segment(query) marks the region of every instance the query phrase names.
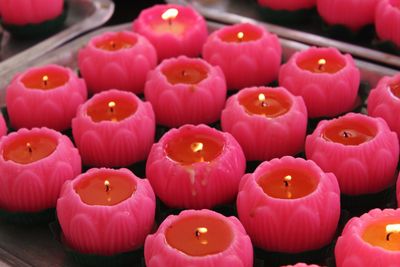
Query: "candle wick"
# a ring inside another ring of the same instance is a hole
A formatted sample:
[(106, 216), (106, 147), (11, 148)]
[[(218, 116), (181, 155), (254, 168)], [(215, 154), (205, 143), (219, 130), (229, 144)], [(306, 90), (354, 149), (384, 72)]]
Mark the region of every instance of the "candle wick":
[(200, 236), (200, 231), (198, 230), (195, 231), (195, 235), (198, 239)]
[(182, 76), (185, 76), (183, 77), (187, 76), (187, 72), (184, 70), (182, 70), (181, 74), (182, 72)]
[(117, 104), (113, 101), (110, 101), (108, 104), (109, 109), (111, 113), (114, 113), (114, 108), (116, 105)]
[(30, 143), (28, 142), (26, 145), (29, 153), (31, 154), (33, 151)]
[(106, 179), (104, 183), (106, 190), (106, 192), (109, 192), (110, 190), (110, 182), (107, 180)]
[(45, 77), (44, 75), (42, 79), (44, 86), (47, 86), (48, 80), (49, 79), (47, 75), (45, 75)]
[(289, 182), (285, 180), (284, 183), (286, 188), (287, 187), (289, 186)]
[(292, 179), (292, 176), (290, 175), (288, 175), (284, 177), (284, 181), (285, 187), (289, 187), (289, 183)]
[(343, 135), (345, 138), (349, 138), (350, 136), (350, 132), (349, 134), (346, 130), (345, 132), (344, 130)]
[(393, 233), (391, 232), (386, 235), (386, 240), (389, 241), (390, 241), (390, 235)]
[(324, 71), (325, 69), (326, 60), (324, 59), (320, 59), (318, 62), (318, 66), (319, 64), (318, 69), (320, 71)]
[(262, 107), (266, 107), (269, 105), (264, 101), (262, 101), (261, 104)]
[(116, 47), (116, 45), (114, 41), (111, 41), (111, 45), (114, 50)]

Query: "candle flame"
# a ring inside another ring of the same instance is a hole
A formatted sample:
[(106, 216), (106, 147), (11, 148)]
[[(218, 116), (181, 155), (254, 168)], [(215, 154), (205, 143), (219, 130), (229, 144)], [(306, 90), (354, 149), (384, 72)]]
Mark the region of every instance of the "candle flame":
[(390, 239), (390, 235), (396, 233), (400, 233), (400, 224), (388, 224), (386, 227), (386, 234), (387, 232), (386, 240), (389, 241)]
[(203, 143), (199, 142), (194, 142), (196, 143), (192, 143), (191, 146), (192, 151), (196, 153), (201, 152), (203, 149), (203, 145), (204, 147)]
[(258, 96), (258, 100), (261, 102), (264, 102), (266, 99), (265, 95), (262, 93), (261, 92)]
[(114, 107), (115, 109), (116, 103), (114, 101), (110, 101), (108, 104), (108, 106), (111, 112), (114, 112)]
[(44, 75), (42, 78), (43, 84), (46, 85), (47, 85), (49, 78), (47, 75)]
[(205, 227), (201, 227), (197, 228), (197, 230), (199, 234), (204, 234), (208, 232), (208, 229)]
[(318, 60), (318, 70), (322, 71), (324, 70), (324, 66), (325, 66), (327, 62), (326, 59), (322, 59), (324, 58)]
[(178, 16), (179, 12), (176, 8), (169, 8), (171, 9), (167, 9), (161, 16), (162, 19), (165, 20), (169, 20), (167, 21), (171, 22), (171, 20), (176, 18)]
[(290, 175), (288, 175), (284, 177), (284, 183), (287, 188), (289, 186), (289, 182), (292, 180), (292, 176)]
[(242, 41), (244, 37), (244, 33), (242, 32), (238, 32), (237, 35), (238, 40), (241, 41)]
[(104, 183), (105, 189), (106, 187), (106, 192), (109, 192), (110, 190), (110, 182), (107, 180), (105, 180)]

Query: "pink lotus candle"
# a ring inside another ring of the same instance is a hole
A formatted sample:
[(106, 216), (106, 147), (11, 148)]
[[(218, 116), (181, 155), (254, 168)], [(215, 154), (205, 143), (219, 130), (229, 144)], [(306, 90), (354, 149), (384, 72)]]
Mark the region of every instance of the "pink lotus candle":
[(163, 221), (156, 233), (149, 235), (146, 239), (144, 252), (145, 256), (146, 266), (151, 267), (167, 266), (182, 267), (191, 266), (204, 267), (208, 266), (229, 267), (253, 267), (253, 250), (251, 242), (242, 225), (236, 217), (226, 217), (220, 214), (210, 210), (184, 210), (178, 216), (170, 215), (167, 219)]
[(157, 62), (157, 55), (154, 47), (147, 39), (136, 33), (125, 31), (120, 32), (107, 32), (92, 38), (86, 46), (79, 51), (78, 60), (78, 65), (81, 73), (87, 84), (90, 91), (94, 93), (110, 89), (116, 89), (134, 92), (135, 93), (142, 93), (148, 72), (156, 66)]
[(7, 126), (3, 116), (1, 112), (0, 115), (0, 137), (4, 136), (7, 132)]
[(270, 33), (263, 27), (258, 25), (245, 23), (230, 26), (226, 26), (212, 33), (208, 38), (203, 48), (202, 57), (211, 64), (220, 66), (225, 75), (227, 83), (229, 89), (240, 89), (251, 86), (259, 86), (267, 84), (273, 81), (277, 78), (281, 60), (282, 50), (277, 36)]
[(400, 111), (400, 73), (392, 77), (383, 77), (379, 82), (377, 86), (370, 92), (367, 103), (368, 115), (375, 117), (380, 117), (384, 119), (392, 131), (396, 132), (399, 138), (400, 134), (400, 121), (397, 115)]
[(343, 231), (336, 244), (335, 251), (336, 267), (394, 267), (398, 265), (400, 261), (400, 209), (387, 209), (383, 210), (375, 209), (359, 217), (354, 217), (348, 222)]
[(312, 118), (325, 116), (332, 117), (351, 110), (354, 107), (360, 82), (360, 73), (355, 64), (353, 58), (349, 54), (343, 55), (335, 48), (319, 48), (313, 47), (304, 51), (298, 52), (293, 55), (286, 64), (281, 67), (279, 75), (279, 84), (287, 89), (295, 95), (302, 96), (306, 104), (308, 111), (308, 116)]
[(155, 130), (155, 122), (154, 113), (150, 103), (141, 101), (136, 95), (130, 92), (115, 90), (108, 90), (95, 95), (85, 103), (79, 107), (76, 117), (72, 120), (72, 130), (73, 136), (82, 158), (84, 165), (113, 167), (118, 166), (127, 166), (139, 161), (146, 159), (154, 140)]
[(144, 36), (153, 44), (157, 51), (159, 61), (164, 59), (181, 55), (185, 55), (191, 57), (195, 57), (200, 55), (202, 47), (208, 35), (206, 21), (199, 13), (189, 6), (183, 6), (172, 4), (167, 4), (163, 5), (155, 5), (149, 8), (142, 10), (137, 19), (133, 21), (133, 30)]
[(375, 27), (377, 34), (380, 39), (390, 41), (394, 43), (400, 48), (400, 0), (381, 0), (377, 6), (375, 14)]
[(225, 103), (227, 89), (224, 75), (219, 67), (212, 66), (202, 59), (196, 58), (188, 58), (184, 56), (165, 60), (154, 70), (149, 73), (145, 88), (145, 97), (152, 105), (156, 115), (157, 123), (171, 127), (176, 127), (188, 124), (212, 123), (218, 120)]
[(240, 220), (251, 238), (254, 245), (263, 249), (276, 252), (295, 253), (318, 249), (330, 243), (335, 233), (340, 214), (340, 196), (339, 187), (335, 175), (331, 173), (325, 173), (312, 161), (287, 156), (282, 158), (264, 162), (251, 174), (247, 174), (242, 178), (237, 199), (237, 209)]
[(282, 10), (293, 11), (303, 9), (309, 9), (315, 6), (316, 2), (316, 0), (295, 0), (297, 1), (289, 0), (258, 0), (258, 4), (264, 7), (266, 7), (275, 10)]
[(323, 19), (326, 22), (330, 25), (343, 25), (354, 31), (358, 30), (364, 26), (374, 23), (375, 10), (380, 0), (365, 0), (361, 2), (357, 0), (317, 0), (317, 9), (319, 14)]
[(3, 186), (0, 187), (0, 208), (8, 211), (17, 212), (39, 212), (54, 207), (63, 184), (67, 180), (72, 179), (81, 172), (81, 159), (77, 150), (68, 137), (48, 128), (33, 128), (33, 130), (21, 129), (1, 138), (0, 143), (0, 149), (1, 153), (0, 160), (0, 181)]
[(281, 157), (285, 155), (294, 155), (303, 150), (307, 127), (307, 110), (302, 98), (294, 96), (283, 87), (274, 88), (264, 87), (253, 87), (243, 89), (228, 99), (226, 106), (222, 113), (221, 124), (223, 130), (232, 134), (241, 146), (245, 154), (247, 160), (269, 160), (276, 157)]
[(48, 65), (40, 67), (33, 67), (15, 76), (7, 88), (6, 95), (6, 103), (10, 121), (13, 128), (49, 127), (59, 131), (67, 129), (71, 127), (71, 119), (75, 116), (78, 106), (84, 102), (87, 98), (87, 92), (85, 82), (81, 79), (70, 69), (55, 65)]
[(146, 168), (146, 174), (157, 196), (169, 207), (190, 208), (210, 208), (217, 205), (231, 202), (236, 196), (240, 179), (244, 173), (246, 164), (244, 155), (240, 146), (234, 138), (228, 133), (221, 132), (205, 125), (185, 125), (178, 129), (172, 129), (163, 136), (158, 143), (154, 144), (148, 158)]
[(336, 119), (321, 121), (313, 133), (306, 138), (306, 145), (305, 149), (307, 158), (313, 160), (326, 172), (333, 172), (336, 176), (340, 185), (341, 193), (349, 195), (356, 195), (380, 192), (394, 183), (395, 175), (399, 154), (399, 142), (395, 133), (391, 131), (385, 122), (380, 118), (374, 118), (361, 114), (350, 113)]
[(2, 18), (3, 23), (17, 25), (38, 24), (55, 18), (58, 16), (60, 16), (63, 10), (64, 0), (54, 0), (50, 1), (42, 0), (32, 0), (28, 1), (20, 0), (0, 0), (0, 6)]
[(101, 255), (112, 255), (134, 250), (142, 246), (146, 237), (153, 227), (155, 212), (155, 198), (154, 193), (147, 179), (140, 179), (127, 169), (118, 170), (102, 168), (100, 169), (92, 169), (73, 180), (65, 183), (57, 203), (57, 216), (62, 229), (66, 244), (80, 252)]

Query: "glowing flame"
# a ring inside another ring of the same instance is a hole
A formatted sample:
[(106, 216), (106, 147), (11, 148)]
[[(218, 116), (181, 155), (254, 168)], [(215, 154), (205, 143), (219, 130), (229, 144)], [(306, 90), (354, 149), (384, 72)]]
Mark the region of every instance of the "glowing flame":
[(244, 37), (244, 33), (242, 32), (238, 32), (237, 35), (238, 40), (241, 41), (242, 41)]
[(170, 20), (174, 19), (178, 16), (179, 12), (176, 8), (169, 8), (171, 9), (167, 9), (161, 16), (163, 20)]
[(196, 143), (192, 143), (191, 146), (192, 151), (196, 153), (202, 151), (203, 149), (203, 143), (199, 142), (194, 142)]
[(261, 92), (258, 96), (258, 100), (261, 102), (264, 102), (266, 99), (265, 95), (262, 93)]
[(286, 182), (290, 182), (292, 180), (292, 176), (290, 175), (288, 175), (284, 177), (284, 181)]
[(106, 192), (109, 192), (110, 188), (110, 182), (107, 180), (105, 180), (104, 183), (105, 189), (106, 187)]
[(45, 74), (42, 78), (42, 80), (45, 86), (46, 84), (47, 86), (47, 83), (49, 79), (50, 78), (46, 75)]
[(199, 227), (198, 229), (197, 227), (197, 232), (200, 234), (204, 234), (208, 232), (208, 229), (205, 227)]

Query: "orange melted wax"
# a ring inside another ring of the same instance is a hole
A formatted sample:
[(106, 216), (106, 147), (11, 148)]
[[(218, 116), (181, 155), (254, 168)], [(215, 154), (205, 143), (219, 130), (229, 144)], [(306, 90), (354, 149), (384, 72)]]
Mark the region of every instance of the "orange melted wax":
[(165, 235), (167, 244), (172, 247), (190, 256), (205, 256), (219, 253), (224, 251), (231, 245), (233, 238), (233, 234), (231, 229), (227, 223), (220, 219), (203, 216), (190, 216), (176, 220), (166, 230)]
[(183, 165), (188, 165), (193, 164), (199, 162), (211, 162), (221, 154), (223, 150), (224, 145), (223, 141), (215, 137), (210, 136), (205, 134), (191, 133), (178, 133), (178, 135), (171, 139), (167, 144), (165, 150), (167, 155), (170, 159)]
[(339, 71), (345, 67), (345, 63), (342, 59), (330, 56), (316, 55), (312, 55), (302, 59), (298, 59), (297, 64), (301, 69), (307, 70), (314, 73), (324, 73), (333, 74)]
[(240, 29), (235, 29), (233, 30), (229, 29), (225, 31), (220, 33), (220, 39), (225, 42), (232, 43), (239, 43), (246, 42), (255, 41), (261, 38), (262, 34), (258, 29), (244, 28)]
[(387, 231), (387, 225), (395, 225), (400, 224), (400, 220), (397, 220), (397, 222), (388, 220), (383, 220), (381, 221), (374, 222), (367, 226), (362, 234), (362, 239), (373, 246), (381, 247), (381, 248), (392, 251), (400, 251), (400, 235), (399, 231)]
[(179, 83), (186, 84), (194, 85), (199, 83), (203, 80), (207, 78), (208, 74), (208, 71), (206, 67), (194, 62), (192, 63), (184, 63), (176, 62), (178, 63), (163, 68), (162, 73), (167, 79), (169, 83), (174, 85)]
[(304, 197), (310, 194), (315, 191), (318, 185), (318, 180), (305, 170), (292, 169), (288, 168), (283, 168), (267, 173), (259, 178), (258, 182), (259, 186), (263, 189), (264, 193), (274, 198), (285, 199), (296, 199)]
[(100, 100), (95, 102), (88, 106), (87, 111), (86, 110), (87, 115), (91, 117), (92, 121), (96, 122), (107, 121), (118, 122), (127, 118), (133, 115), (137, 111), (138, 106), (137, 102), (126, 98), (120, 97), (115, 97), (113, 100), (107, 99)]
[(322, 133), (322, 136), (325, 140), (337, 143), (340, 143), (344, 145), (359, 145), (373, 139), (376, 134), (376, 129), (372, 128), (372, 127), (355, 120), (350, 121), (342, 120), (337, 120), (327, 125)]
[(49, 156), (56, 150), (58, 143), (54, 138), (36, 133), (38, 134), (33, 134), (24, 136), (16, 139), (9, 143), (4, 146), (3, 151), (3, 157), (6, 161), (10, 160), (20, 164), (29, 164), (40, 160), (45, 158)]
[(395, 81), (390, 84), (389, 87), (393, 95), (394, 95), (398, 98), (400, 98), (400, 79), (397, 81)]
[(42, 69), (29, 72), (24, 75), (21, 80), (25, 87), (30, 89), (45, 90), (51, 90), (56, 88), (62, 86), (68, 82), (69, 78), (68, 72), (60, 69)]
[(76, 184), (74, 188), (77, 193), (80, 197), (83, 202), (89, 205), (95, 205), (112, 206), (117, 204), (131, 197), (135, 193), (136, 189), (136, 184), (125, 175), (112, 172), (104, 172), (102, 173), (96, 173), (92, 175), (87, 177)]
[(245, 109), (247, 113), (257, 115), (261, 115), (265, 116), (269, 118), (274, 118), (282, 115), (286, 113), (290, 110), (291, 106), (291, 101), (284, 95), (273, 92), (256, 91), (246, 94), (242, 94), (239, 98), (239, 102)]
[(125, 49), (129, 49), (135, 45), (137, 41), (136, 38), (132, 38), (131, 36), (127, 36), (122, 33), (118, 33), (117, 35), (98, 42), (95, 45), (97, 48), (108, 51), (117, 51)]

